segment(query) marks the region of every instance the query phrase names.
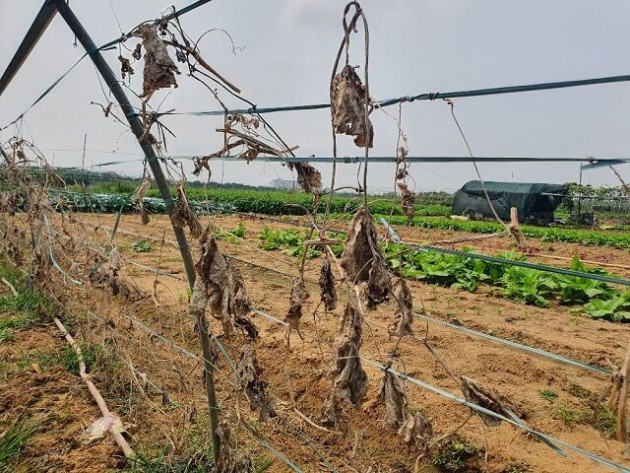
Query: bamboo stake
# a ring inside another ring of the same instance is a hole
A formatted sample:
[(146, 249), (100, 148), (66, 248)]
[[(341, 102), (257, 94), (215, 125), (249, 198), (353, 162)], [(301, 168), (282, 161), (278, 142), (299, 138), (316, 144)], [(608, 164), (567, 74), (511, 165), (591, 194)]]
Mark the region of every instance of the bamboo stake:
[[(97, 404), (103, 416), (103, 417), (112, 416), (103, 398), (93, 382), (90, 375), (86, 372), (86, 367), (81, 350), (60, 320), (56, 317), (52, 318), (58, 328), (63, 333), (66, 340), (76, 353), (78, 359), (80, 376), (86, 384), (90, 393)], [(127, 458), (133, 456), (133, 451), (122, 434), (115, 429), (111, 429), (110, 432), (116, 442), (120, 447)]]

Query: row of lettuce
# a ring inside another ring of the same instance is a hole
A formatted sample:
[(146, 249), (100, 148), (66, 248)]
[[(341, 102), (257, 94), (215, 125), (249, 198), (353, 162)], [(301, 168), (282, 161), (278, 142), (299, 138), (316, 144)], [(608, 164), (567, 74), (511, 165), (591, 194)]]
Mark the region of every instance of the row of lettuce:
[[(412, 249), (405, 245), (383, 243), (382, 249), (391, 269), (406, 278), (423, 281), (432, 284), (474, 292), (481, 286), (489, 288), (496, 294), (538, 307), (547, 307), (551, 301), (568, 306), (576, 306), (575, 312), (582, 313), (590, 317), (621, 322), (630, 322), (630, 289), (621, 290), (601, 281), (510, 265), (509, 260), (527, 260), (523, 254), (512, 251), (502, 253), (497, 256), (506, 260), (505, 264), (485, 261), (470, 257), (446, 254), (422, 249)], [(306, 231), (274, 229), (266, 227), (257, 236), (264, 250), (282, 250), (292, 256), (301, 256), (307, 236)], [(602, 270), (587, 267), (575, 255), (569, 269), (587, 273), (608, 274)], [(241, 237), (245, 235), (245, 227), (241, 224), (233, 231), (219, 234), (219, 237)], [(308, 257), (312, 258), (320, 254), (320, 249), (308, 246)], [(330, 248), (339, 256), (344, 246), (340, 243)], [(341, 241), (346, 237), (340, 233), (332, 233), (328, 236)]]

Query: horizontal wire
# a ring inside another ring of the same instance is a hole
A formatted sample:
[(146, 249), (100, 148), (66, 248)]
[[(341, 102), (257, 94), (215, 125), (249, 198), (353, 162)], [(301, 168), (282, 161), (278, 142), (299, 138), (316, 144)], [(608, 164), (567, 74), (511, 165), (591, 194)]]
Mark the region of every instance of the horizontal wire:
[[(558, 362), (604, 375), (612, 375), (613, 371), (609, 369), (585, 363), (565, 356), (496, 336), (480, 331), (458, 325), (452, 324), (446, 321), (423, 314), (414, 312), (414, 316), (420, 319), (475, 336), (497, 343), (501, 344)], [(125, 258), (126, 262), (146, 271), (156, 273), (177, 280), (186, 282), (185, 278), (174, 275), (143, 264), (136, 263), (129, 258)], [(288, 278), (293, 278), (294, 276), (279, 270), (227, 255), (223, 255), (227, 258), (234, 259), (245, 264), (258, 267), (279, 274)], [(254, 308), (251, 311), (282, 325), (288, 325), (287, 323)], [(100, 252), (103, 256), (108, 257), (104, 252)], [(314, 281), (307, 281), (313, 284), (318, 284)]]
[[(449, 92), (422, 93), (414, 96), (405, 96), (378, 101), (373, 104), (378, 107), (385, 107), (407, 102), (472, 97), (546, 90), (592, 85), (622, 82), (630, 81), (630, 75), (621, 75), (579, 80), (552, 82), (522, 85)], [(259, 114), (324, 109), (330, 108), (330, 102), (325, 103), (307, 104), (288, 106), (262, 107), (254, 107), (230, 110), (230, 113), (237, 113), (246, 114), (255, 113)], [(196, 111), (161, 113), (160, 115), (220, 116), (225, 114), (225, 110), (213, 110), (211, 111)]]
[[(615, 470), (625, 473), (630, 473), (630, 470), (606, 458), (601, 457), (589, 451), (568, 443), (530, 427), (523, 422), (518, 422), (467, 400), (442, 389), (386, 366), (367, 357), (359, 356), (361, 360), (383, 371), (388, 371), (400, 378), (450, 400), (465, 406), (477, 412), (497, 419), (508, 423), (548, 442), (554, 444), (559, 444), (572, 451)], [(288, 324), (271, 315), (254, 308), (254, 311), (277, 324), (286, 325)]]

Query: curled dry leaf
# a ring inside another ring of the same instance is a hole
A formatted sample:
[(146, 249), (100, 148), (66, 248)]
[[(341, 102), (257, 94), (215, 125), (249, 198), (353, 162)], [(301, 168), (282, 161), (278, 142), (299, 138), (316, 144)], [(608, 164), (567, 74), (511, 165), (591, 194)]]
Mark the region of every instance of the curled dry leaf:
[(229, 311), (234, 318), (234, 322), (236, 326), (242, 328), (246, 332), (250, 339), (254, 340), (258, 338), (259, 332), (254, 323), (249, 319), (248, 314), (250, 313), (252, 305), (242, 275), (238, 269), (228, 264), (230, 280), (230, 288)]
[(225, 334), (231, 334), (233, 330), (233, 320), (229, 312), (230, 287), (227, 261), (218, 248), (215, 237), (206, 229), (200, 238), (201, 256), (195, 267), (198, 275), (196, 279), (190, 304), (192, 314), (198, 316), (205, 312), (206, 304), (210, 304), (212, 315), (221, 321)]
[(143, 199), (151, 186), (151, 182), (149, 178), (144, 178), (142, 182), (138, 188), (137, 188), (132, 197), (132, 203), (136, 205), (140, 208), (141, 214), (141, 223), (146, 226), (150, 221), (149, 215), (143, 203)]
[(334, 277), (328, 257), (323, 264), (320, 272), (319, 283), (321, 300), (324, 306), (327, 311), (333, 311), (337, 305), (337, 296)]
[(109, 267), (115, 277), (124, 264), (124, 261), (122, 256), (116, 248), (112, 248), (109, 254)]
[(142, 97), (150, 97), (156, 90), (178, 86), (175, 78), (175, 73), (179, 74), (177, 67), (170, 57), (165, 43), (159, 38), (156, 24), (146, 24), (139, 26), (134, 35), (142, 38), (142, 44), (146, 52), (144, 57), (143, 88), (143, 92)]
[(237, 365), (237, 371), (241, 387), (245, 392), (247, 396), (252, 410), (259, 411), (260, 421), (266, 421), (277, 416), (269, 395), (269, 388), (268, 383), (264, 380), (262, 375), (263, 371), (259, 366), (257, 362), (255, 350), (252, 345), (247, 344), (243, 347), (240, 359)]
[(140, 60), (142, 56), (142, 45), (141, 43), (137, 43), (132, 53), (132, 57), (136, 60)]
[(130, 76), (134, 74), (135, 72), (133, 68), (129, 59), (124, 57), (121, 54), (117, 57), (121, 64), (121, 76), (123, 80), (129, 75)]
[(396, 307), (394, 321), (393, 325), (390, 328), (389, 332), (391, 336), (399, 337), (413, 334), (412, 326), (413, 320), (413, 302), (411, 293), (407, 285), (405, 280), (401, 278), (397, 278), (394, 283), (392, 292)]
[(378, 391), (377, 401), (385, 404), (386, 409), (386, 414), (385, 423), (390, 427), (397, 430), (402, 426), (405, 419), (405, 410), (407, 403), (407, 398), (399, 379), (392, 374), (389, 370), (385, 370)]
[(291, 328), (295, 329), (299, 329), (299, 322), (302, 316), (302, 306), (307, 301), (310, 296), (305, 286), (304, 280), (300, 277), (292, 278), (292, 284), (290, 300), (290, 306), (286, 318), (286, 320)]
[(138, 205), (142, 205), (142, 201), (149, 189), (150, 189), (151, 183), (150, 179), (146, 176), (141, 183), (135, 191), (132, 197), (132, 203)]
[(325, 400), (323, 406), (323, 410), (322, 417), (321, 421), (322, 425), (330, 427), (336, 427), (340, 421), (343, 413), (340, 403), (340, 399), (335, 393), (331, 393)]
[(346, 65), (341, 72), (335, 75), (331, 87), (331, 108), (334, 133), (354, 136), (354, 143), (359, 147), (365, 147), (372, 148), (374, 131), (370, 120), (366, 118), (366, 108), (370, 106), (366, 101), (366, 93), (365, 88), (356, 72), (354, 67)]
[(367, 281), (366, 293), (368, 300), (368, 306), (372, 308), (388, 299), (391, 291), (391, 276), (381, 252), (377, 239), (377, 235), (374, 221), (367, 208), (363, 207), (357, 211), (350, 224), (348, 235), (340, 263), (351, 283), (356, 284)]
[(198, 219), (196, 214), (190, 206), (184, 190), (183, 186), (178, 186), (177, 191), (178, 195), (178, 199), (172, 211), (171, 218), (174, 225), (181, 228), (187, 225), (193, 238), (199, 238), (202, 233), (202, 226)]
[(340, 263), (351, 283), (357, 284), (368, 280), (371, 267), (375, 257), (381, 257), (378, 246), (377, 235), (373, 219), (364, 206), (357, 211), (349, 225), (349, 229), (344, 250), (341, 257)]
[(292, 163), (292, 165), (295, 169), (297, 173), (297, 182), (305, 192), (316, 194), (322, 189), (322, 181), (321, 174), (318, 170), (308, 163)]
[(368, 282), (365, 290), (368, 308), (373, 309), (378, 305), (388, 300), (391, 290), (391, 277), (390, 272), (384, 261), (381, 257), (375, 257), (370, 269)]
[[(500, 398), (499, 394), (480, 385), (477, 381), (462, 375), (459, 377), (462, 391), (467, 400), (503, 416), (512, 417), (511, 413), (508, 412), (509, 408)], [(487, 426), (498, 426), (501, 422), (500, 420), (482, 413), (477, 413)]]
[(428, 448), (428, 443), (433, 435), (432, 425), (429, 420), (424, 417), (420, 412), (417, 412), (413, 415), (408, 415), (404, 422), (398, 430), (398, 435), (402, 437), (403, 441), (410, 446), (414, 445), (421, 449), (426, 451)]
[(362, 315), (355, 304), (353, 294), (349, 294), (349, 301), (346, 305), (334, 346), (336, 358), (332, 373), (334, 378), (333, 386), (339, 396), (355, 404), (361, 403), (366, 393), (368, 382), (367, 375), (363, 369), (359, 355), (359, 349), (362, 343)]
[(398, 182), (398, 187), (401, 192), (402, 200), (402, 207), (404, 212), (408, 219), (412, 219), (415, 214), (415, 194), (409, 190), (408, 186), (402, 182)]
[(230, 265), (220, 251), (214, 237), (207, 228), (200, 239), (201, 251), (201, 256), (195, 267), (199, 276), (196, 280), (190, 305), (193, 315), (199, 315), (201, 311), (205, 311), (206, 305), (210, 304), (212, 315), (222, 322), (224, 333), (228, 335), (232, 333), (235, 325), (244, 329), (250, 338), (254, 339), (258, 337), (258, 330), (247, 316), (251, 309), (251, 301), (248, 295), (244, 281), (238, 269)]

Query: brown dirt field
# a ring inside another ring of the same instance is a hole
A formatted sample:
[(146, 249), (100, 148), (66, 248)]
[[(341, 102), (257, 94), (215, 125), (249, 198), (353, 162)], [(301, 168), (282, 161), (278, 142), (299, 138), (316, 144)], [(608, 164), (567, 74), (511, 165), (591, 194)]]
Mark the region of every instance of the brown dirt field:
[[(15, 332), (15, 341), (0, 343), (0, 422), (5, 426), (22, 418), (33, 418), (40, 427), (28, 441), (19, 461), (15, 467), (15, 472), (102, 472), (120, 465), (119, 453), (113, 440), (109, 439), (84, 447), (77, 441), (82, 430), (101, 416), (100, 412), (81, 379), (67, 371), (63, 366), (40, 367), (39, 363), (24, 361), (38, 353), (43, 353), (62, 349), (66, 344), (52, 325), (47, 327), (33, 327)], [(0, 314), (0, 320), (8, 314)]]
[[(371, 384), (361, 409), (344, 406), (345, 421), (342, 433), (326, 432), (305, 420), (303, 415), (317, 424), (321, 418), (323, 402), (332, 389), (328, 372), (333, 355), (332, 346), (345, 295), (341, 294), (337, 311), (312, 315), (319, 299), (317, 283), (321, 258), (307, 262), (306, 275), (311, 296), (301, 324), (304, 342), (293, 333), (290, 350), (284, 344), (284, 329), (259, 315), (252, 316), (262, 335), (257, 343), (257, 356), (282, 418), (298, 426), (302, 435), (293, 435), (282, 421), (259, 423), (246, 406), (240, 406), (240, 416), (265, 434), (275, 447), (307, 471), (327, 471), (323, 456), (340, 472), (413, 472), (418, 452), (407, 448), (398, 436), (383, 425), (384, 407), (375, 402), (381, 371), (364, 363)], [(112, 294), (109, 288), (77, 287), (67, 304), (82, 322), (75, 324), (80, 337), (97, 343), (114, 344), (146, 375), (184, 408), (176, 414), (162, 412), (157, 423), (148, 408), (133, 412), (125, 420), (135, 441), (177, 446), (184, 441), (178, 428), (193, 425), (206, 409), (199, 363), (180, 355), (154, 336), (147, 335), (124, 315), (131, 315), (193, 353), (199, 353), (198, 336), (187, 314), (187, 285), (178, 249), (158, 242), (163, 235), (172, 240), (169, 218), (155, 215), (148, 226), (142, 226), (137, 216), (123, 216), (115, 242), (125, 259), (156, 268), (180, 279), (159, 275), (155, 295), (135, 302)], [(427, 337), (453, 372), (471, 377), (505, 397), (532, 427), (629, 467), (628, 445), (612, 440), (593, 427), (593, 407), (610, 384), (607, 377), (524, 353), (431, 323)], [(410, 282), (416, 308), (444, 320), (455, 320), (462, 325), (608, 368), (620, 365), (630, 340), (630, 326), (569, 314), (569, 307), (554, 305), (544, 309), (524, 305), (495, 295), (489, 290), (467, 292)], [(567, 459), (552, 452), (547, 446), (507, 424), (488, 429), (475, 417), (458, 432), (461, 437), (487, 450), (487, 466), (481, 456), (473, 462), (483, 471), (503, 473), (520, 461), (525, 471), (548, 472), (602, 472), (611, 470), (570, 452)], [(222, 239), (218, 246), (226, 254), (244, 261), (233, 260), (242, 272), (255, 307), (283, 319), (289, 306), (290, 277), (298, 274), (296, 258), (259, 249), (256, 234), (265, 226), (292, 228), (284, 224), (247, 219), (247, 238), (233, 243)], [(416, 337), (405, 337), (397, 347), (394, 368), (460, 396), (459, 388)], [(409, 409), (421, 411), (430, 421), (437, 436), (453, 430), (467, 415), (467, 408), (406, 382)], [(374, 311), (367, 311), (361, 355), (383, 363), (398, 344), (387, 335), (393, 316), (393, 305), (384, 304)], [(84, 224), (71, 224), (76, 241), (86, 239), (102, 248), (109, 239), (105, 230), (114, 223), (114, 215), (77, 215)], [(554, 243), (554, 254), (570, 257), (577, 249), (585, 259), (602, 260), (604, 255), (620, 264), (630, 265), (630, 253), (621, 250)], [(225, 408), (224, 417), (233, 419), (236, 400), (227, 365), (219, 359), (217, 379), (219, 401)], [(126, 281), (151, 296), (157, 276), (127, 263), (121, 273)], [(401, 227), (397, 229), (404, 238), (427, 242), (462, 235)], [(510, 247), (510, 240), (486, 240), (477, 247), (492, 254)], [(233, 217), (203, 217), (222, 229), (234, 229), (241, 219)], [(153, 238), (151, 252), (135, 253), (130, 246), (140, 237)], [(232, 356), (237, 357), (243, 337), (221, 338)], [(418, 337), (423, 335), (427, 325), (416, 319), (413, 326)], [(547, 401), (539, 390), (551, 390), (559, 396)], [(420, 461), (421, 471), (434, 471), (426, 459)], [(277, 462), (268, 471), (291, 471)], [(211, 320), (213, 332), (221, 335), (220, 322)], [(528, 241), (548, 252), (548, 243)], [(315, 452), (304, 434), (314, 441), (320, 453)], [(250, 450), (258, 455), (262, 450), (249, 442)], [(154, 393), (150, 398), (154, 405), (160, 402)], [(91, 310), (100, 320), (88, 315)]]

